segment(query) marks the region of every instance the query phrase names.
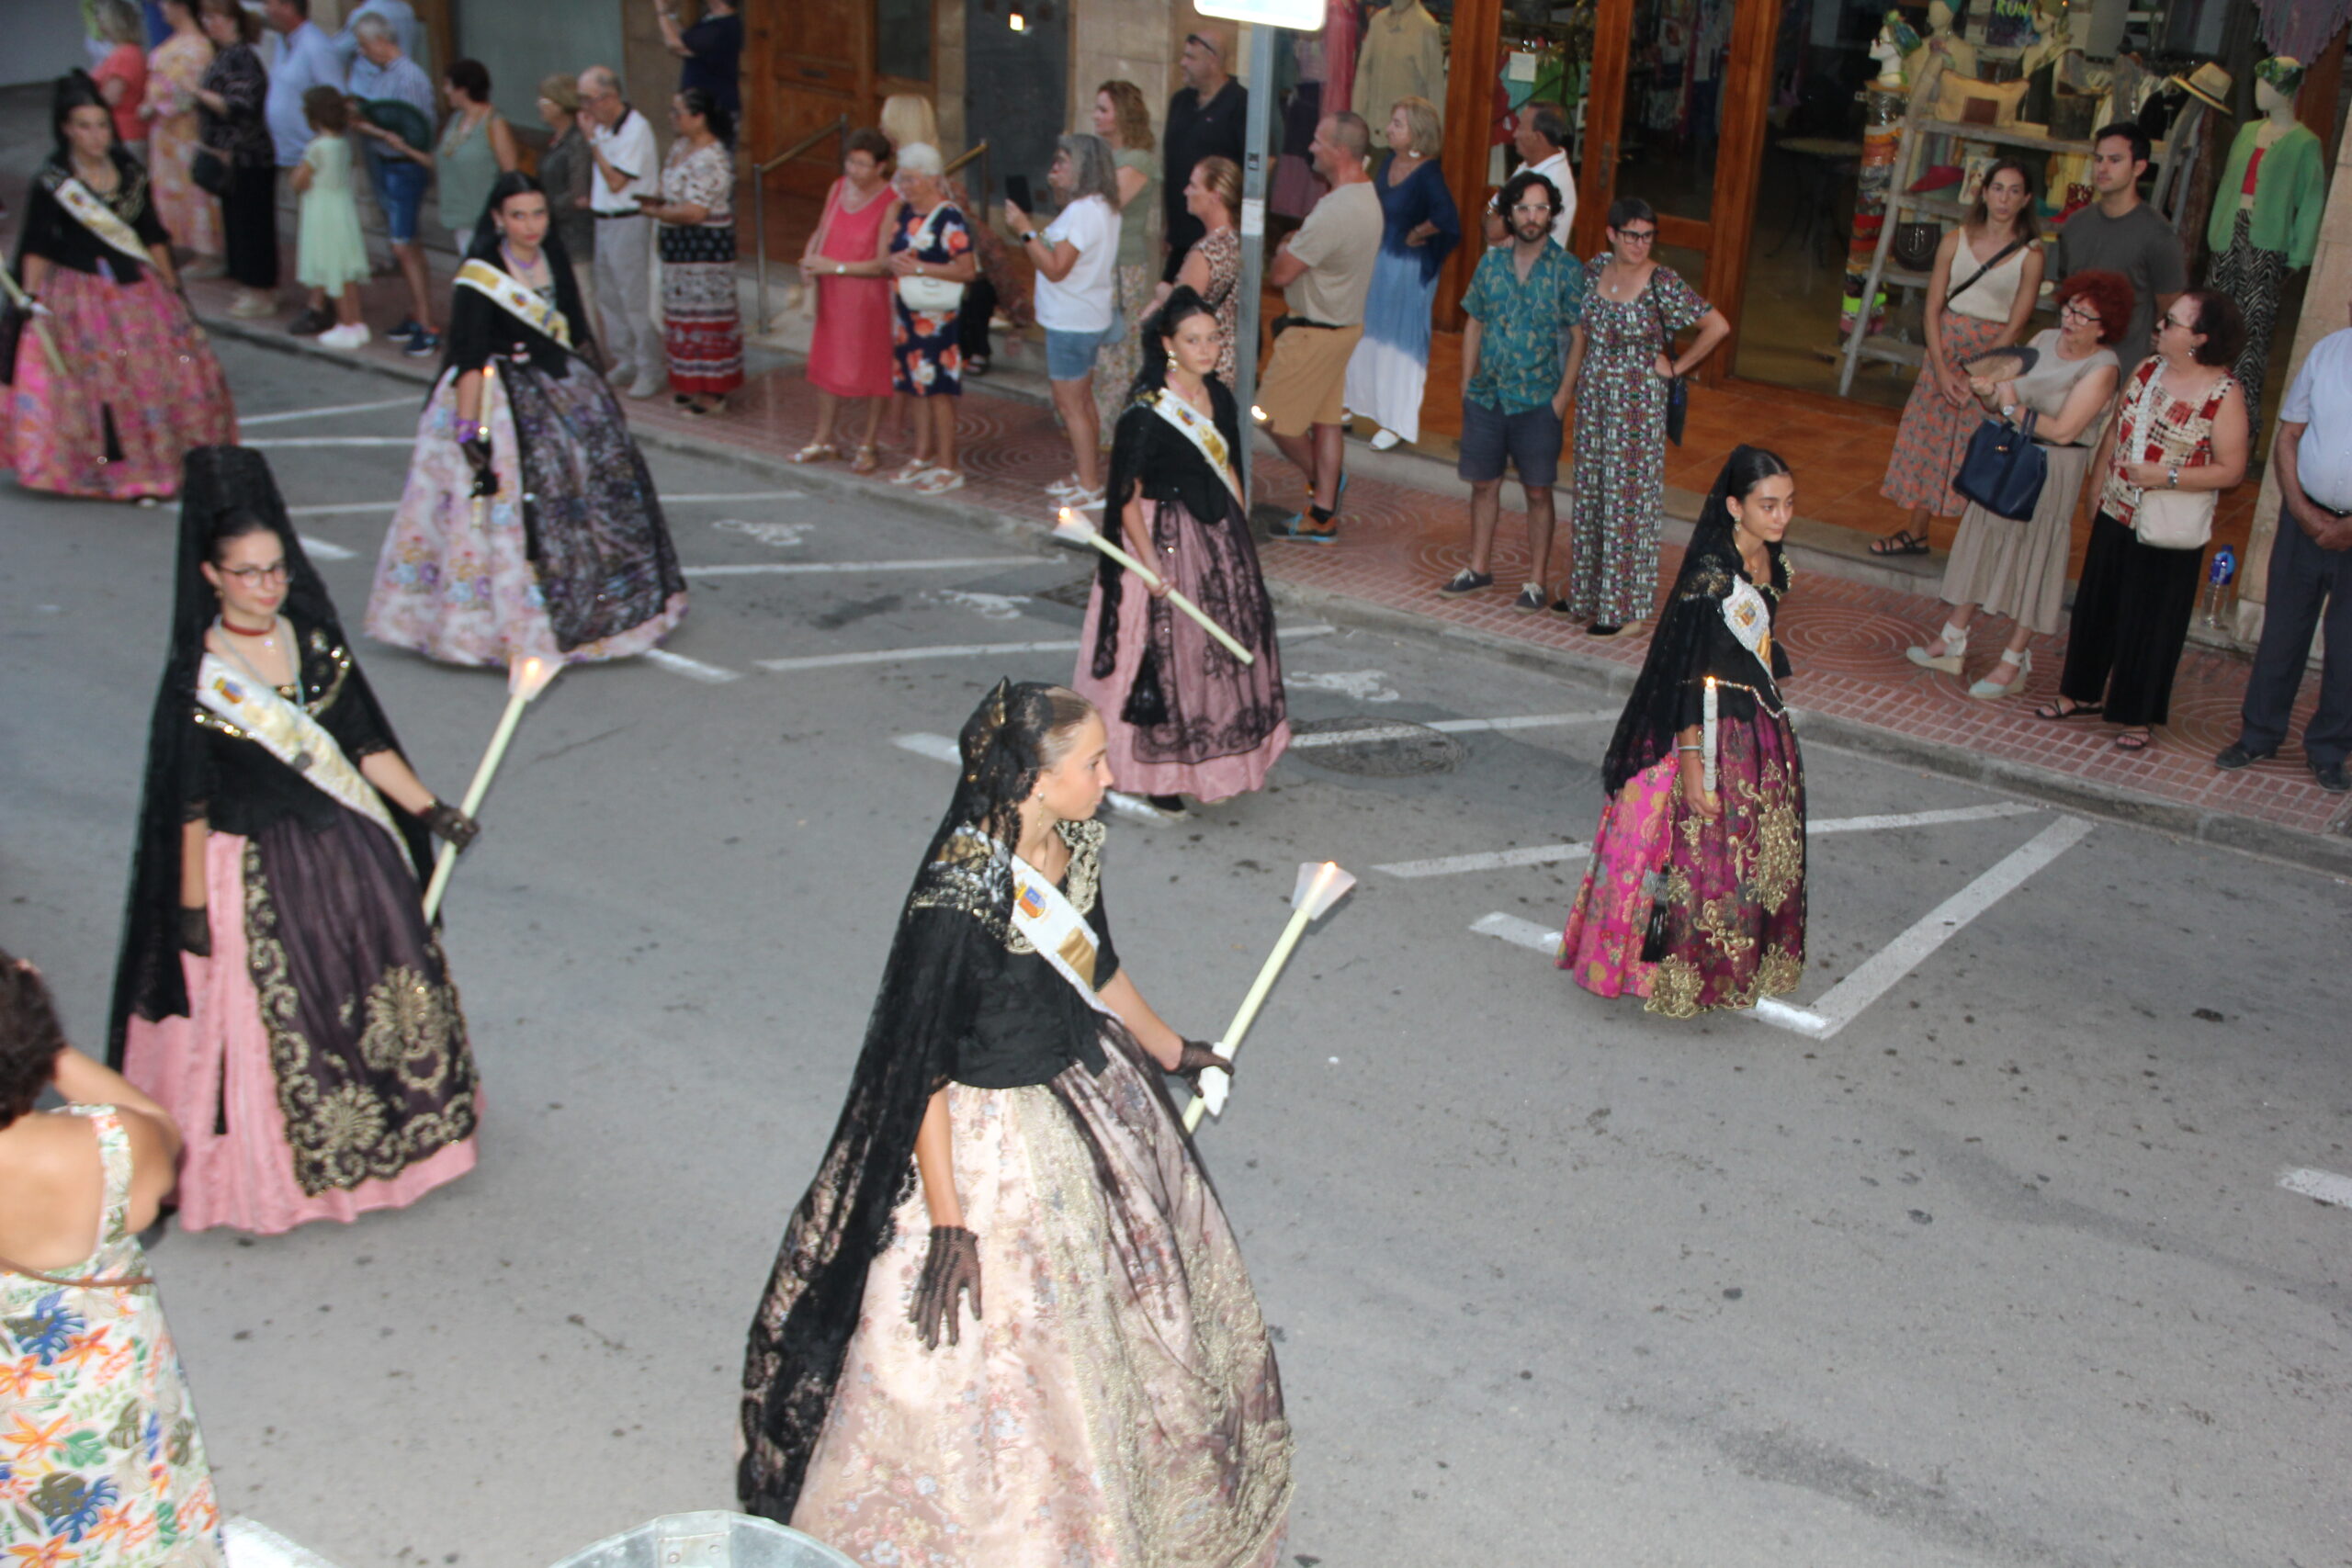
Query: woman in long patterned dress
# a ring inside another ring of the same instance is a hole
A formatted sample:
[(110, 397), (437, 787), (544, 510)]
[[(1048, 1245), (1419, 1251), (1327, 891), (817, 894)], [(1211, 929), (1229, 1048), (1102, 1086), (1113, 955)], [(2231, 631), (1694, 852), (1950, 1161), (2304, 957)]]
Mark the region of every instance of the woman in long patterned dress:
[(275, 314), (280, 264), (276, 215), (277, 170), (274, 142), (264, 113), (269, 78), (255, 47), (263, 30), (257, 15), (244, 9), (241, 0), (199, 0), (199, 20), (216, 52), (197, 90), (199, 140), (226, 167), (227, 188), (220, 195), (224, 271), (238, 289), (228, 314), (238, 319), (259, 319)]
[[(214, 1484), (176, 1349), (140, 1241), (172, 1188), (182, 1138), (162, 1106), (66, 1043), (47, 987), (33, 966), (0, 952), (0, 1428), (18, 1437), (16, 1458), (0, 1472), (0, 1558), (17, 1564), (76, 1564), (83, 1568), (220, 1568), (225, 1557)], [(54, 1088), (66, 1104), (45, 1113), (33, 1108), (43, 1089)]]
[(806, 374), (819, 394), (818, 425), (810, 442), (789, 458), (801, 464), (837, 460), (843, 455), (834, 437), (841, 400), (866, 400), (862, 433), (851, 464), (854, 473), (873, 473), (881, 464), (876, 436), (883, 403), (891, 394), (892, 283), (888, 275), (888, 249), (899, 204), (886, 174), (891, 145), (878, 130), (860, 128), (845, 139), (842, 177), (829, 189), (820, 220), (799, 264), (803, 281), (813, 289), (815, 317)]
[[(1161, 576), (1161, 587), (1148, 591), (1107, 555), (1098, 564), (1073, 685), (1100, 709), (1109, 728), (1112, 765), (1121, 779), (1166, 810), (1182, 810), (1184, 794), (1210, 802), (1260, 788), (1291, 739), (1274, 618), (1243, 507), (1237, 463), (1240, 427), (1235, 399), (1212, 375), (1221, 341), (1214, 316), (1197, 294), (1181, 285), (1143, 330), (1149, 355), (1115, 434), (1108, 493), (1125, 549)], [(1170, 588), (1183, 593), (1252, 652), (1247, 665), (1166, 601)]]
[(1363, 334), (1349, 361), (1345, 395), (1348, 408), (1373, 418), (1378, 428), (1370, 444), (1377, 451), (1417, 440), (1431, 339), (1431, 312), (1440, 269), (1462, 236), (1459, 216), (1435, 156), (1442, 148), (1442, 123), (1435, 107), (1421, 97), (1407, 97), (1395, 105), (1385, 132), (1391, 155), (1373, 182), (1383, 209), (1385, 229), (1364, 309)]
[(911, 404), (916, 451), (890, 480), (925, 495), (950, 494), (967, 482), (958, 466), (956, 425), (963, 367), (958, 317), (964, 293), (978, 274), (969, 223), (949, 197), (939, 150), (920, 141), (899, 148), (897, 158), (902, 217), (890, 243), (894, 280), (894, 387)]
[(1228, 1223), (1180, 1123), (1160, 1073), (1193, 1075), (1224, 1060), (1160, 1021), (1119, 960), (1105, 909), (1098, 806), (1112, 780), (1102, 718), (1064, 688), (1000, 682), (963, 728), (959, 784), (907, 898), (844, 1109), (815, 1180), (795, 1211), (749, 1338), (738, 1490), (746, 1507), (815, 1536), (872, 1568), (1060, 1568), (1072, 1563), (1272, 1568), (1293, 1497), (1292, 1438), (1268, 1332)]
[(266, 1234), (411, 1202), (473, 1168), (478, 1083), (464, 1019), (421, 899), (434, 835), (461, 848), (477, 830), (466, 814), (437, 800), (410, 768), (291, 526), (264, 457), (248, 448), (205, 447), (190, 455), (182, 499), (177, 596), (170, 653), (157, 694), (109, 1033), (111, 1060), (170, 1111), (188, 1139), (178, 1189), (181, 1223)]
[(1585, 880), (1566, 924), (1560, 964), (1581, 987), (1603, 997), (1644, 996), (1647, 1010), (1682, 1019), (1716, 1008), (1745, 1008), (1795, 988), (1805, 963), (1805, 802), (1802, 759), (1777, 683), (1790, 670), (1772, 632), (1790, 583), (1781, 542), (1793, 515), (1795, 479), (1776, 454), (1742, 445), (1730, 457), (1709, 495), (1643, 669), (1603, 761), (1604, 805)]
[(118, 148), (112, 116), (87, 75), (75, 72), (58, 82), (51, 108), (56, 147), (34, 178), (17, 244), (15, 274), (39, 307), (17, 344), (1, 459), (28, 489), (99, 499), (153, 501), (176, 491), (183, 456), (193, 446), (237, 439), (233, 402), (209, 344), (178, 291), (168, 238), (157, 217), (145, 168)]
[(425, 405), (403, 494), (379, 557), (365, 624), (369, 636), (448, 662), (504, 668), (522, 656), (583, 662), (628, 658), (658, 646), (686, 613), (687, 592), (650, 475), (611, 388), (577, 350), (591, 341), (567, 256), (550, 231), (547, 197), (528, 175), (501, 175), (456, 283), (442, 373)]
[(164, 0), (163, 12), (173, 31), (149, 56), (148, 93), (141, 110), (150, 119), (148, 164), (159, 218), (173, 242), (193, 254), (187, 276), (198, 278), (220, 276), (223, 249), (220, 207), (217, 198), (194, 184), (191, 169), (199, 134), (196, 93), (216, 51), (197, 23), (195, 0)]
[(1961, 227), (1942, 238), (1930, 270), (1925, 309), (1926, 335), (1939, 350), (1927, 357), (1906, 402), (1879, 493), (1909, 512), (1905, 526), (1871, 543), (1871, 553), (1883, 557), (1928, 553), (1929, 518), (1959, 515), (1966, 502), (1951, 483), (1982, 420), (1969, 387), (1968, 359), (2018, 342), (2036, 304), (2043, 268), (2029, 175), (2022, 161), (2004, 157), (1986, 173), (1978, 199)]
[(672, 99), (672, 122), (677, 136), (664, 164), (660, 200), (641, 204), (659, 223), (664, 339), (670, 383), (678, 402), (697, 417), (723, 411), (727, 395), (743, 385), (744, 344), (736, 285), (736, 231), (732, 207), (734, 178), (733, 118), (707, 89), (685, 88)]
[(1114, 330), (1098, 351), (1093, 385), (1100, 443), (1107, 449), (1147, 349), (1143, 340), (1144, 320), (1157, 309), (1156, 283), (1162, 263), (1160, 237), (1163, 220), (1159, 164), (1148, 107), (1140, 89), (1131, 82), (1112, 79), (1099, 85), (1092, 113), (1092, 129), (1111, 146), (1115, 176), (1120, 229), (1114, 276)]
[[(1657, 599), (1669, 381), (1702, 362), (1729, 333), (1729, 322), (1670, 268), (1653, 259), (1658, 222), (1648, 203), (1629, 197), (1612, 203), (1608, 213), (1609, 251), (1591, 259), (1582, 319), (1574, 330), (1567, 376), (1576, 389), (1570, 576), (1568, 593), (1552, 606), (1600, 637), (1638, 634)], [(1675, 337), (1694, 324), (1698, 330), (1690, 348), (1676, 355)]]

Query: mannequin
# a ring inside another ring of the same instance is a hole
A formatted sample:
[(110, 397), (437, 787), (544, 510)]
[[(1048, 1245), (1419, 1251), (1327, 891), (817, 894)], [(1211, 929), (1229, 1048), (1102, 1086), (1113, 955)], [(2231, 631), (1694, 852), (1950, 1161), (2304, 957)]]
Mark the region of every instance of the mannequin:
[(2036, 40), (2024, 51), (2020, 61), (2020, 75), (2029, 79), (2038, 71), (2060, 59), (2074, 47), (2065, 0), (2036, 0), (2035, 12)]
[(2262, 61), (2256, 68), (2255, 99), (2263, 115), (2242, 128), (2233, 143), (2213, 203), (2206, 237), (2212, 254), (2206, 282), (2236, 301), (2246, 321), (2246, 345), (2233, 369), (2246, 398), (2250, 427), (2258, 429), (2258, 409), (2278, 299), (2288, 270), (2309, 265), (2314, 252), (2327, 189), (2323, 151), (2317, 136), (2296, 119), (2294, 99), (2305, 69), (2298, 61), (2281, 56)]
[(1974, 78), (1977, 74), (1977, 57), (1974, 46), (1954, 31), (1954, 13), (1946, 0), (1932, 0), (1928, 9), (1928, 34), (1905, 61), (1905, 72), (1916, 95), (1933, 90), (1935, 78), (1948, 68), (1964, 77)]
[(1869, 50), (1870, 58), (1880, 66), (1879, 75), (1871, 85), (1877, 91), (1904, 92), (1909, 80), (1905, 67), (1906, 57), (1922, 52), (1923, 47), (1917, 34), (1896, 11), (1890, 9), (1885, 15), (1884, 24)]
[(1398, 99), (1417, 96), (1441, 107), (1446, 100), (1446, 71), (1443, 28), (1419, 0), (1395, 0), (1366, 20), (1351, 95), (1356, 110), (1374, 127), (1375, 136)]

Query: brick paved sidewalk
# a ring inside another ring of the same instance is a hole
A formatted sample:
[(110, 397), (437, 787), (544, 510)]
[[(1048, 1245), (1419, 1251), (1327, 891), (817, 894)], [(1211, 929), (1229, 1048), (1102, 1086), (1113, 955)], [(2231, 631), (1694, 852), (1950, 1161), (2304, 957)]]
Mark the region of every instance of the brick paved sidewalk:
[[(2184, 658), (2168, 722), (2149, 751), (2133, 755), (2113, 750), (2113, 728), (2096, 721), (2041, 722), (2030, 710), (2055, 694), (2064, 637), (2036, 637), (2033, 670), (2021, 696), (1994, 703), (1966, 697), (1967, 682), (1986, 672), (1998, 649), (1992, 636), (1960, 680), (1920, 670), (1904, 659), (1904, 647), (1932, 636), (1944, 608), (1929, 595), (1807, 570), (1801, 559), (1781, 633), (1796, 671), (1786, 691), (1815, 735), (2186, 834), (2352, 872), (2352, 801), (2320, 790), (2293, 741), (2275, 759), (2233, 774), (2213, 768), (2211, 756), (2234, 736), (2246, 665), (2243, 657), (2193, 645)], [(1384, 623), (1436, 635), (1465, 636), (1503, 649), (1631, 678), (1646, 643), (1593, 639), (1562, 618), (1508, 608), (1524, 560), (1520, 514), (1506, 512), (1497, 551), (1497, 590), (1458, 600), (1435, 592), (1468, 558), (1465, 504), (1375, 474), (1369, 464), (1351, 479), (1340, 546), (1263, 545), (1266, 575), (1278, 592), (1344, 612), (1351, 604), (1379, 612)], [(1052, 516), (1041, 486), (1069, 470), (1068, 449), (1048, 409), (969, 383), (960, 404), (958, 432), (967, 486), (929, 504), (834, 463), (793, 470), (828, 487), (869, 485), (899, 501), (1035, 529), (1041, 544)], [(693, 419), (665, 398), (626, 405), (636, 429), (657, 443), (781, 464), (810, 438), (816, 397), (793, 367), (756, 376), (718, 418)], [(220, 331), (258, 341), (293, 344), (277, 325), (229, 322), (223, 287), (196, 285), (199, 311)], [(1298, 473), (1268, 449), (1259, 457), (1259, 494), (1288, 503), (1301, 493)], [(417, 378), (434, 363), (405, 359), (379, 341), (352, 358)], [(885, 474), (905, 456), (884, 420)], [(2297, 731), (2315, 697), (2316, 678), (2306, 682)], [(1669, 581), (1681, 551), (1669, 543), (1663, 571)]]

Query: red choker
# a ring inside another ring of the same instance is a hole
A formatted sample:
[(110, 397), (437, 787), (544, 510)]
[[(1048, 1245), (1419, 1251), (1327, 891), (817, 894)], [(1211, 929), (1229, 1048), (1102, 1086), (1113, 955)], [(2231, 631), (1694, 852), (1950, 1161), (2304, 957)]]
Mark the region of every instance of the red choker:
[(260, 631), (250, 631), (228, 622), (224, 616), (218, 622), (223, 630), (243, 637), (258, 638), (272, 636), (276, 629), (275, 621), (270, 626)]

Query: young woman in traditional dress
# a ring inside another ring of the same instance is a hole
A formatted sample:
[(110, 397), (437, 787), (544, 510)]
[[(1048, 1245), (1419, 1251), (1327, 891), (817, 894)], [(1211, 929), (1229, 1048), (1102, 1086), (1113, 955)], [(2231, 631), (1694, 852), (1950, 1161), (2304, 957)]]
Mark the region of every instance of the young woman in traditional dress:
[[(1162, 579), (1159, 590), (1148, 591), (1108, 556), (1099, 562), (1074, 685), (1098, 707), (1108, 726), (1113, 768), (1123, 781), (1167, 809), (1182, 809), (1186, 793), (1209, 802), (1259, 788), (1291, 739), (1273, 615), (1242, 503), (1235, 457), (1240, 438), (1235, 400), (1213, 374), (1223, 344), (1215, 313), (1192, 288), (1180, 286), (1142, 330), (1148, 352), (1114, 438), (1109, 491), (1123, 547)], [(1171, 587), (1199, 605), (1255, 655), (1247, 665), (1166, 601)]]
[(905, 904), (847, 1102), (816, 1180), (794, 1213), (750, 1339), (738, 1489), (747, 1507), (818, 1537), (865, 1564), (1040, 1568), (1074, 1562), (1267, 1568), (1277, 1560), (1292, 1495), (1292, 1438), (1265, 1325), (1228, 1224), (1159, 1077), (1225, 1064), (1159, 1020), (1118, 959), (1104, 910), (1097, 807), (1113, 780), (1102, 719), (1065, 688), (1001, 682), (963, 727), (960, 781)]
[(550, 231), (547, 197), (528, 175), (500, 175), (456, 283), (443, 371), (424, 410), (403, 495), (379, 558), (365, 623), (369, 636), (452, 663), (503, 667), (524, 656), (582, 662), (630, 657), (658, 646), (686, 613), (686, 588), (649, 470), (610, 387), (580, 353), (593, 343), (565, 252)]
[(156, 705), (111, 1024), (110, 1059), (171, 1112), (187, 1138), (178, 1192), (182, 1224), (268, 1234), (409, 1202), (472, 1168), (478, 1085), (464, 1020), (420, 899), (434, 833), (461, 848), (477, 830), (465, 814), (438, 801), (410, 768), (288, 519), (265, 460), (248, 448), (206, 447), (189, 455), (183, 491), (177, 595), (171, 647)]
[(3, 457), (27, 488), (83, 497), (148, 501), (175, 492), (183, 457), (192, 446), (236, 440), (233, 406), (220, 365), (178, 290), (168, 237), (157, 215), (145, 169), (118, 146), (112, 113), (88, 76), (78, 71), (58, 80), (51, 103), (55, 149), (32, 181), (14, 270), (37, 309), (17, 340)]
[(1790, 582), (1780, 543), (1793, 515), (1794, 478), (1776, 454), (1741, 445), (1724, 465), (1705, 504), (1645, 660), (1604, 761), (1605, 804), (1585, 882), (1566, 924), (1561, 964), (1581, 987), (1600, 996), (1642, 995), (1649, 1010), (1683, 1019), (1713, 1008), (1747, 1007), (1796, 987), (1805, 957), (1805, 809), (1802, 761), (1776, 682), (1790, 671), (1772, 632)]

